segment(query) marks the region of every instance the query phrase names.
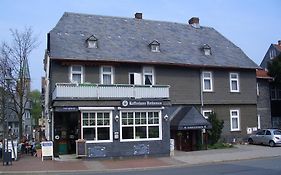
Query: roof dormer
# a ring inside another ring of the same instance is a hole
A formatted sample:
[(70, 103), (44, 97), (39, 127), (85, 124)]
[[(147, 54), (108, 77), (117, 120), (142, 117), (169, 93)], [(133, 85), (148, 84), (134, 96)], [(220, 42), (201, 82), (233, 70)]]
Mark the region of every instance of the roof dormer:
[(208, 44), (204, 44), (202, 48), (203, 51), (206, 56), (208, 56), (212, 54), (211, 52), (211, 48)]
[(157, 40), (153, 40), (149, 45), (150, 46), (151, 52), (160, 52), (160, 44)]
[(98, 48), (98, 39), (93, 35), (91, 35), (88, 39), (87, 37), (86, 44), (87, 42), (87, 47), (90, 48)]

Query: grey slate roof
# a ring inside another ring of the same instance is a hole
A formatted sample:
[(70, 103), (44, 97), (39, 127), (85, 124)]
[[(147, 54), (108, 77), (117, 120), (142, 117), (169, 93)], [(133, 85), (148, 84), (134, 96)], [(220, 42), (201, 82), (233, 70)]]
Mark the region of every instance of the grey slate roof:
[[(214, 29), (209, 27), (205, 27), (195, 28), (188, 24), (183, 24), (179, 23), (128, 18), (92, 15), (66, 12), (61, 18), (55, 27), (50, 32), (50, 45), (49, 56), (53, 59), (88, 60), (95, 61), (130, 62), (152, 63), (157, 64), (168, 64), (200, 66), (230, 67), (241, 68), (256, 68), (258, 67), (252, 60), (248, 58), (242, 50), (227, 39)], [(98, 40), (98, 49), (87, 48), (85, 40), (93, 34)], [(150, 51), (149, 44), (156, 39), (160, 44), (160, 52), (156, 53)], [(212, 55), (205, 56), (202, 48), (204, 44), (208, 44), (211, 48)]]

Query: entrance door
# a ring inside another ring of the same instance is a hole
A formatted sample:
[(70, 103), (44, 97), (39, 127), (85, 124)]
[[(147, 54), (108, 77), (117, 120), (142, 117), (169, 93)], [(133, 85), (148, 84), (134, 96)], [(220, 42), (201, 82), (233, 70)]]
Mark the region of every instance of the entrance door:
[(201, 142), (200, 131), (196, 130), (179, 130), (177, 131), (173, 131), (172, 133), (173, 137), (175, 140), (175, 148), (176, 150), (185, 151), (194, 151), (199, 149), (198, 146), (199, 143)]
[(76, 153), (76, 146), (75, 142), (78, 138), (79, 124), (78, 125), (79, 113), (77, 112), (73, 113), (69, 113), (65, 112), (66, 113), (55, 113), (54, 127), (55, 143), (55, 152), (59, 154), (72, 154)]

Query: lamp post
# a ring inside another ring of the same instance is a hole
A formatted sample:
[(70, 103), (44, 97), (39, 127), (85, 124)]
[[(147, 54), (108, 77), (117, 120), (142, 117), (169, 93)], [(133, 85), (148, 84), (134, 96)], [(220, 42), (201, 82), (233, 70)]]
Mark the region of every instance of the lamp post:
[[(9, 96), (9, 89), (10, 83), (12, 80), (11, 74), (11, 70), (8, 70), (7, 76), (6, 73), (4, 79), (3, 93), (2, 97), (3, 102), (2, 106), (3, 110), (3, 134), (4, 142), (2, 151), (4, 152), (6, 148), (8, 151), (8, 141), (7, 139), (9, 135), (9, 131), (7, 132), (8, 127), (8, 116), (7, 111), (8, 113), (6, 106), (9, 105), (9, 101), (11, 100), (8, 100)], [(6, 136), (6, 131), (7, 133), (7, 135)]]

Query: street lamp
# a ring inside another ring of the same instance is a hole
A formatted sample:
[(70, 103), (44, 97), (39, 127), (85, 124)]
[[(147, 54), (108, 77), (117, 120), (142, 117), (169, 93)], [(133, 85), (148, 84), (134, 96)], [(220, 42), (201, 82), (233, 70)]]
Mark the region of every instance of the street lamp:
[[(7, 125), (8, 127), (8, 122), (7, 118), (8, 120), (7, 111), (8, 113), (6, 106), (7, 105), (9, 105), (9, 101), (6, 97), (8, 96), (9, 99), (9, 89), (10, 83), (12, 80), (11, 74), (11, 70), (9, 68), (7, 74), (3, 74), (5, 75), (4, 79), (3, 94), (2, 99), (3, 97), (4, 103), (2, 104), (3, 110), (3, 130), (4, 144), (6, 140), (6, 138), (9, 134), (9, 132), (7, 132), (8, 135), (6, 136), (7, 127), (6, 129)], [(3, 150), (4, 152), (6, 148), (5, 147), (5, 143), (4, 145)], [(8, 143), (6, 143), (7, 145), (7, 150), (8, 148)], [(6, 95), (7, 93), (5, 92), (8, 92), (8, 95)]]

